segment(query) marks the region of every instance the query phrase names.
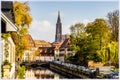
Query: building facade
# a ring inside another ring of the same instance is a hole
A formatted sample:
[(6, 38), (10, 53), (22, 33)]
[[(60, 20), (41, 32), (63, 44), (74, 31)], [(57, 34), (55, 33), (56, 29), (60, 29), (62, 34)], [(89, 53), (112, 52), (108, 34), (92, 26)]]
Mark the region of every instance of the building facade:
[[(50, 49), (52, 49), (52, 46), (51, 43), (45, 41), (44, 40), (34, 40), (37, 50), (36, 60), (40, 60), (40, 61), (47, 61), (51, 59), (53, 60), (53, 57), (52, 56), (55, 54), (53, 52), (49, 51)], [(48, 49), (49, 49), (49, 50)]]
[[(1, 47), (2, 45), (1, 49), (2, 47), (2, 63), (3, 67), (2, 67), (4, 70), (3, 74), (2, 72), (2, 77), (5, 78), (15, 78), (15, 44), (11, 36), (13, 36), (9, 33), (14, 32), (16, 32), (18, 30), (16, 26), (14, 25), (15, 23), (14, 24), (15, 20), (14, 18), (13, 3), (10, 1), (2, 1), (1, 4), (1, 32), (2, 36), (1, 40), (2, 44)], [(9, 65), (4, 63), (6, 62), (11, 64), (11, 67), (10, 65), (8, 66)]]
[(40, 52), (39, 56), (39, 60), (42, 61), (53, 61), (54, 59), (54, 47), (39, 47)]
[(65, 60), (66, 62), (67, 56), (73, 56), (74, 54), (74, 53), (70, 48), (70, 38), (66, 38), (62, 44), (59, 49), (60, 53), (59, 51), (59, 60), (64, 62)]

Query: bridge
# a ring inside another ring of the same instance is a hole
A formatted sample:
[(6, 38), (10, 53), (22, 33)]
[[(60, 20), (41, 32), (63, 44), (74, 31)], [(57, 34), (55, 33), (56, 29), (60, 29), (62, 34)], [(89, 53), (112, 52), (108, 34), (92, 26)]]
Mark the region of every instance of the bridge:
[(46, 62), (38, 61), (34, 61), (30, 62), (24, 62), (21, 64), (26, 66), (26, 68), (31, 68), (32, 67), (33, 68), (46, 67), (52, 70), (53, 71), (65, 76), (69, 78), (77, 78), (75, 79), (79, 78), (78, 79), (82, 78), (83, 79), (98, 78), (98, 76), (97, 78), (98, 72), (97, 71), (91, 72), (86, 70), (80, 69), (81, 68), (76, 65), (70, 66), (72, 65), (63, 62), (57, 61), (59, 62), (55, 61), (50, 61)]
[(84, 71), (80, 70), (76, 67), (72, 68), (73, 67), (63, 65), (61, 64), (50, 62), (50, 69), (64, 75), (70, 78), (72, 78), (76, 79), (74, 78), (78, 79), (82, 78), (80, 79), (87, 79), (94, 78), (97, 76), (93, 73), (87, 72), (82, 72)]
[(23, 65), (27, 68), (34, 68), (45, 67), (49, 67), (49, 62), (45, 61), (44, 62), (42, 61), (32, 61), (28, 62), (22, 62), (21, 65)]

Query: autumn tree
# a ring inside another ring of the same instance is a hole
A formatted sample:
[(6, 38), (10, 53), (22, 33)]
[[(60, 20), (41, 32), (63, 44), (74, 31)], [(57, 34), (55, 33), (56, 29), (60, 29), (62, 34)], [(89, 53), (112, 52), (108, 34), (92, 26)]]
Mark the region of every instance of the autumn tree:
[(119, 60), (118, 57), (119, 59), (118, 54), (118, 42), (111, 41), (113, 42), (109, 43), (107, 43), (109, 44), (103, 47), (102, 48), (102, 49), (97, 51), (97, 52), (99, 56), (102, 60), (102, 62), (107, 62), (107, 64), (110, 60), (111, 62), (114, 66), (118, 67)]
[(108, 22), (110, 26), (112, 35), (112, 38), (110, 38), (114, 41), (118, 41), (118, 35), (119, 21), (119, 10), (114, 10), (116, 11), (110, 12), (107, 14)]
[(20, 27), (24, 27), (26, 24), (29, 28), (30, 22), (31, 24), (32, 19), (30, 15), (30, 9), (27, 2), (21, 3), (23, 2), (16, 2), (18, 1), (14, 2), (14, 6), (13, 4), (14, 8), (15, 16), (15, 23), (18, 27), (22, 26)]
[(116, 10), (112, 12), (109, 12), (107, 15), (108, 20), (108, 24), (110, 28), (110, 36), (111, 34), (109, 42), (106, 46), (102, 47), (102, 49), (97, 51), (99, 56), (102, 60), (104, 62), (110, 63), (108, 62), (110, 61), (113, 65), (114, 63), (114, 66), (118, 67), (119, 64), (117, 63), (119, 63), (118, 58), (118, 34), (119, 20), (119, 12), (120, 11)]
[(70, 28), (71, 32), (70, 38), (71, 42), (71, 46), (70, 44), (71, 49), (75, 52), (75, 54), (72, 58), (70, 55), (69, 60), (76, 62), (80, 62), (78, 63), (82, 62), (84, 65), (86, 63), (88, 54), (87, 51), (87, 35), (85, 31), (85, 27), (83, 23), (76, 23), (76, 24), (71, 26)]
[(98, 54), (97, 51), (102, 49), (102, 47), (107, 46), (110, 41), (110, 29), (105, 20), (101, 18), (97, 18), (99, 19), (95, 19), (95, 21), (88, 23), (87, 26), (83, 26), (85, 25), (81, 23), (78, 23), (74, 25), (72, 25), (70, 29), (71, 31), (71, 37), (70, 35), (71, 43), (71, 49), (75, 51), (76, 54), (75, 53), (74, 59), (76, 55), (76, 59), (77, 58), (76, 60), (80, 62), (87, 62), (88, 60), (101, 61), (101, 59)]
[(76, 24), (71, 26), (70, 31), (71, 29), (70, 41), (71, 39), (71, 44), (70, 46), (73, 51), (75, 51), (75, 55), (74, 56), (70, 56), (68, 59), (72, 61), (76, 61), (74, 62), (80, 61), (85, 62), (90, 60), (97, 61), (97, 62), (100, 61), (107, 63), (110, 61), (116, 66), (118, 66), (118, 27), (119, 23), (118, 25), (119, 20), (118, 15), (119, 15), (118, 11), (116, 11), (108, 13), (108, 21), (103, 19), (104, 18), (98, 18), (93, 21), (94, 22), (89, 22), (85, 27), (84, 24), (80, 23), (76, 23)]
[(29, 26), (31, 23), (32, 19), (30, 15), (30, 9), (27, 2), (19, 2), (15, 1), (13, 5), (14, 9), (15, 20), (15, 24), (18, 28), (19, 29), (17, 33), (13, 32), (11, 33), (13, 36), (13, 38), (16, 43), (16, 56), (17, 58), (16, 59), (20, 58), (19, 59), (21, 62), (24, 52), (24, 51), (28, 45), (28, 42), (26, 38), (25, 40), (27, 33), (28, 35), (28, 30)]
[(98, 48), (101, 49), (103, 45), (104, 47), (107, 43), (108, 42), (110, 41), (110, 31), (109, 27), (106, 22), (105, 20), (100, 18), (101, 19), (95, 19), (95, 21), (90, 24), (87, 25), (87, 27), (86, 32), (91, 36), (92, 36), (93, 41), (94, 40), (98, 40), (96, 41), (100, 44), (96, 45), (100, 47)]
[(70, 28), (71, 32), (70, 38), (71, 36), (71, 42), (72, 46), (71, 44), (71, 50), (72, 48), (75, 52), (79, 50), (80, 49), (78, 43), (76, 43), (80, 40), (78, 39), (81, 38), (83, 36), (84, 37), (82, 34), (84, 33), (85, 29), (84, 30), (85, 27), (83, 23), (78, 23), (74, 25), (73, 24)]
[(99, 19), (95, 19), (95, 21), (90, 23), (89, 22), (86, 28), (86, 31), (88, 35), (87, 40), (88, 38), (88, 42), (89, 46), (88, 44), (89, 48), (88, 46), (89, 53), (90, 53), (92, 58), (94, 61), (98, 61), (101, 60), (99, 57), (98, 53), (97, 55), (97, 50), (101, 50), (102, 48), (103, 47), (107, 45), (110, 41), (110, 31), (109, 26), (108, 26), (106, 21), (104, 19), (98, 18)]
[(111, 34), (110, 38), (109, 43), (105, 46), (102, 47), (102, 49), (97, 51), (99, 56), (102, 60), (104, 62), (110, 63), (108, 62), (110, 61), (113, 65), (114, 63), (114, 66), (118, 67), (119, 64), (117, 63), (119, 62), (118, 59), (118, 34), (119, 20), (119, 12), (120, 11), (116, 10), (112, 12), (109, 12), (107, 15), (108, 21), (107, 19), (108, 23), (108, 24), (110, 28), (110, 36)]

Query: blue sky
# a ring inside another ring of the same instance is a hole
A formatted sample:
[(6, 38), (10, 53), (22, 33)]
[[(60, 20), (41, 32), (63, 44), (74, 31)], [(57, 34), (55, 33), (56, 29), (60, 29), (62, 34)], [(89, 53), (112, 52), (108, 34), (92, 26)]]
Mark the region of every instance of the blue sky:
[(32, 23), (29, 30), (30, 33), (34, 40), (35, 39), (40, 40), (44, 40), (49, 42), (53, 42), (55, 39), (55, 33), (57, 18), (58, 11), (60, 11), (60, 13), (62, 24), (62, 33), (65, 34), (70, 34), (70, 29), (69, 31), (70, 26), (78, 22), (83, 22), (81, 23), (87, 24), (89, 22), (93, 21), (97, 18), (105, 18), (106, 20), (106, 16), (108, 12), (111, 12), (119, 8), (117, 0), (116, 2), (110, 1), (102, 1), (104, 2), (96, 1), (98, 2), (92, 1), (65, 1), (67, 2), (59, 1), (44, 1), (46, 2), (40, 1), (30, 1), (28, 2), (30, 7), (31, 11), (30, 13), (33, 19)]

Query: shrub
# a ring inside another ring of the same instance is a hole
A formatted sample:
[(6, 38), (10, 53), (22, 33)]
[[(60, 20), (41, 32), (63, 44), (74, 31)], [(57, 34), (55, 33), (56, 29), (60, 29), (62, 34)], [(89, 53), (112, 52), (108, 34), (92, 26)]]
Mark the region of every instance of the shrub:
[(19, 66), (18, 69), (18, 75), (17, 75), (19, 79), (23, 79), (25, 75), (25, 66)]

